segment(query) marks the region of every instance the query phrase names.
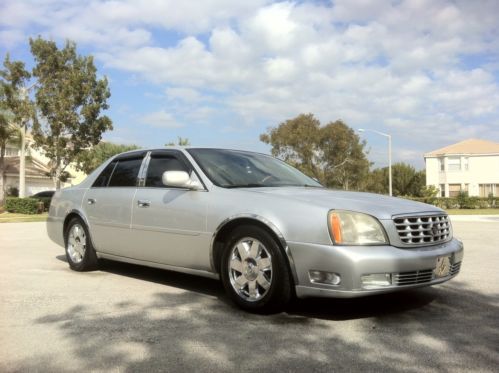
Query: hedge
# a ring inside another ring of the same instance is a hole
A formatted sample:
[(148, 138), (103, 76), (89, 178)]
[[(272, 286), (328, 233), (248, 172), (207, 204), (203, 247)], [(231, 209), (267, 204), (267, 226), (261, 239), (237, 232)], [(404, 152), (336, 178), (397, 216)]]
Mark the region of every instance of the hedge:
[(431, 204), (444, 209), (474, 209), (499, 208), (499, 197), (470, 197), (466, 196), (452, 197), (414, 197), (404, 196), (404, 198), (425, 203)]
[(33, 198), (29, 198), (7, 197), (5, 206), (7, 211), (12, 213), (29, 214), (35, 214), (39, 213), (43, 211), (43, 203), (37, 199)]

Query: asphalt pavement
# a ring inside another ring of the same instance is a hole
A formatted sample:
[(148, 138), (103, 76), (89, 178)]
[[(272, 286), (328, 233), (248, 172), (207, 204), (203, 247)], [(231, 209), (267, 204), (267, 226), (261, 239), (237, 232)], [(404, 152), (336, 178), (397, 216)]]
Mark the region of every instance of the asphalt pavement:
[(454, 231), (465, 243), (465, 254), (461, 272), (454, 280), (429, 288), (352, 300), (312, 299), (295, 301), (282, 313), (265, 316), (249, 314), (236, 308), (228, 301), (219, 282), (202, 278), (132, 265), (108, 262), (97, 272), (79, 273), (69, 270), (62, 248), (52, 243), (46, 235), (44, 223), (0, 223), (0, 372), (54, 372), (65, 371), (148, 372), (297, 371), (369, 371), (440, 372), (499, 371), (499, 220), (471, 221), (455, 219)]

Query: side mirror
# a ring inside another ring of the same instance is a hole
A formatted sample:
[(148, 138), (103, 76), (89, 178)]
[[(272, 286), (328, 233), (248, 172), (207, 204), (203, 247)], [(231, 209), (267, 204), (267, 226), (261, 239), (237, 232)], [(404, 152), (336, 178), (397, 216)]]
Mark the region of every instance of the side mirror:
[(166, 186), (185, 188), (193, 190), (203, 189), (199, 182), (191, 180), (191, 179), (188, 173), (184, 171), (165, 171), (162, 176), (162, 183)]

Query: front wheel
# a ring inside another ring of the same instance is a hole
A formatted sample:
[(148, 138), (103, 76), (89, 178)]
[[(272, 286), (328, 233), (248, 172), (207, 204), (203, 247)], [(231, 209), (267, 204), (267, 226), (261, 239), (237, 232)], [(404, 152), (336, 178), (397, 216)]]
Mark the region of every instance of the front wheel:
[(65, 234), (65, 247), (66, 257), (69, 264), (70, 268), (76, 271), (87, 271), (96, 269), (98, 264), (98, 259), (97, 257), (89, 236), (88, 230), (84, 222), (79, 218), (73, 218), (68, 225)]
[(289, 300), (291, 296), (291, 280), (287, 262), (278, 244), (272, 236), (265, 230), (255, 226), (242, 226), (235, 229), (231, 234), (222, 256), (221, 275), (225, 290), (234, 302), (244, 309), (256, 312), (272, 312), (280, 310)]

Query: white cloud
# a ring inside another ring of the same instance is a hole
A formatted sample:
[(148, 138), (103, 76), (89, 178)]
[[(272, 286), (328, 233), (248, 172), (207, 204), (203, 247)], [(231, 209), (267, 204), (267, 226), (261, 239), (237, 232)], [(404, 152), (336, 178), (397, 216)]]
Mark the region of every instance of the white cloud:
[[(71, 38), (91, 49), (106, 68), (128, 72), (161, 86), (169, 101), (168, 110), (149, 114), (148, 122), (163, 126), (179, 126), (177, 118), (193, 120), (213, 118), (216, 112), (239, 118), (242, 123), (274, 125), (301, 112), (314, 112), (323, 121), (341, 118), (351, 125), (390, 131), (399, 142), (407, 144), (406, 158), (418, 149), (430, 150), (466, 136), (499, 138), (499, 83), (497, 79), (499, 55), (499, 32), (497, 25), (498, 1), (435, 0), (337, 0), (332, 3), (287, 1), (283, 2), (219, 0), (173, 2), (173, 0), (143, 2), (133, 1), (94, 1), (89, 4), (51, 1), (35, 2), (5, 0), (0, 11), (0, 23), (8, 29), (0, 34), (0, 42), (8, 47), (22, 40), (22, 36), (35, 30), (58, 39)], [(159, 30), (176, 36), (165, 41), (157, 34)]]
[(191, 103), (195, 103), (202, 100), (202, 95), (196, 90), (191, 88), (183, 87), (171, 87), (166, 89), (166, 94), (169, 100), (173, 100), (178, 99), (187, 102)]
[(159, 111), (150, 113), (143, 116), (140, 120), (141, 123), (157, 128), (178, 128), (184, 126), (177, 121), (173, 115), (169, 113), (164, 110)]

